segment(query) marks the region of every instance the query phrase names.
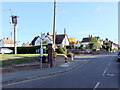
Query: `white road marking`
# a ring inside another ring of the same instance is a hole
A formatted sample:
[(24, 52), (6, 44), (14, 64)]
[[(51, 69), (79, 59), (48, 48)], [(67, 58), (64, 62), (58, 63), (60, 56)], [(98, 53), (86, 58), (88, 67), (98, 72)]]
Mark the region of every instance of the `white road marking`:
[(101, 82), (97, 82), (97, 83), (94, 88), (93, 90), (95, 90), (98, 86), (100, 83)]
[(115, 74), (106, 74), (109, 76), (115, 76)]
[(68, 67), (70, 65), (67, 64), (63, 64), (65, 65), (61, 65), (58, 67)]
[(103, 75), (104, 76), (108, 68), (108, 67), (104, 70)]

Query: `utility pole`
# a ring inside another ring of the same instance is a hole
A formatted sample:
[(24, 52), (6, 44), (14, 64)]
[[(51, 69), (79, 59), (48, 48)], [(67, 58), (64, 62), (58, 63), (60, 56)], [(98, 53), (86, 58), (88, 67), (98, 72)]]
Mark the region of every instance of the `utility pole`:
[(65, 43), (64, 47), (66, 48), (66, 28), (64, 28), (64, 32), (65, 38)]
[(54, 14), (53, 27), (53, 48), (55, 52), (55, 46), (56, 36), (55, 32), (56, 34), (56, 0), (54, 0)]
[(54, 12), (53, 25), (53, 43), (49, 43), (48, 46), (48, 62), (51, 68), (52, 66), (53, 68), (53, 59), (55, 48), (55, 43), (56, 39), (55, 41), (56, 37), (56, 33), (55, 35), (56, 31), (56, 0), (54, 0)]

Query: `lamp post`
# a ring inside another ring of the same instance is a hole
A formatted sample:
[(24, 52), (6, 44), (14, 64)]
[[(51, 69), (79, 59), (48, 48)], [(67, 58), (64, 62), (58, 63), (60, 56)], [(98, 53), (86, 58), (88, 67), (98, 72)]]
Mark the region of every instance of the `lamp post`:
[(12, 23), (14, 26), (14, 54), (17, 54), (17, 46), (16, 43), (17, 45), (16, 40), (16, 32), (17, 20), (18, 16), (13, 16), (12, 14), (11, 18), (12, 16)]

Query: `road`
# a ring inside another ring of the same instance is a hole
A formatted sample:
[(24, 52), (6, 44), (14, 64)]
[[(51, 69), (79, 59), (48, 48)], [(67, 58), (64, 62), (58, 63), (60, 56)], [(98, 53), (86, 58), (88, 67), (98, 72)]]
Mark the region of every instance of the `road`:
[(63, 73), (58, 75), (47, 77), (34, 80), (27, 81), (10, 85), (5, 86), (2, 88), (93, 88), (94, 90), (98, 88), (119, 88), (120, 85), (117, 85), (120, 84), (120, 83), (118, 83), (120, 79), (118, 76), (118, 69), (120, 69), (120, 67), (118, 68), (119, 63), (117, 62), (116, 61), (116, 53), (110, 53), (112, 54), (100, 55), (88, 55), (80, 56), (82, 55), (77, 55), (75, 60), (87, 60), (88, 62), (86, 64), (82, 65), (76, 69), (69, 72)]

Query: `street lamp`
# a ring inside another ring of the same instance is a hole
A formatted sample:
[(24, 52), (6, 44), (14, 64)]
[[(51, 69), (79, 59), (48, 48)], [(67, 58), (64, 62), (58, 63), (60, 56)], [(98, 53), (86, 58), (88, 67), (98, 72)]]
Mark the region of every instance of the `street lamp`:
[(16, 41), (16, 30), (17, 20), (18, 16), (13, 16), (12, 14), (11, 18), (12, 16), (12, 23), (14, 26), (14, 51), (15, 53), (13, 54), (17, 54), (17, 50)]

